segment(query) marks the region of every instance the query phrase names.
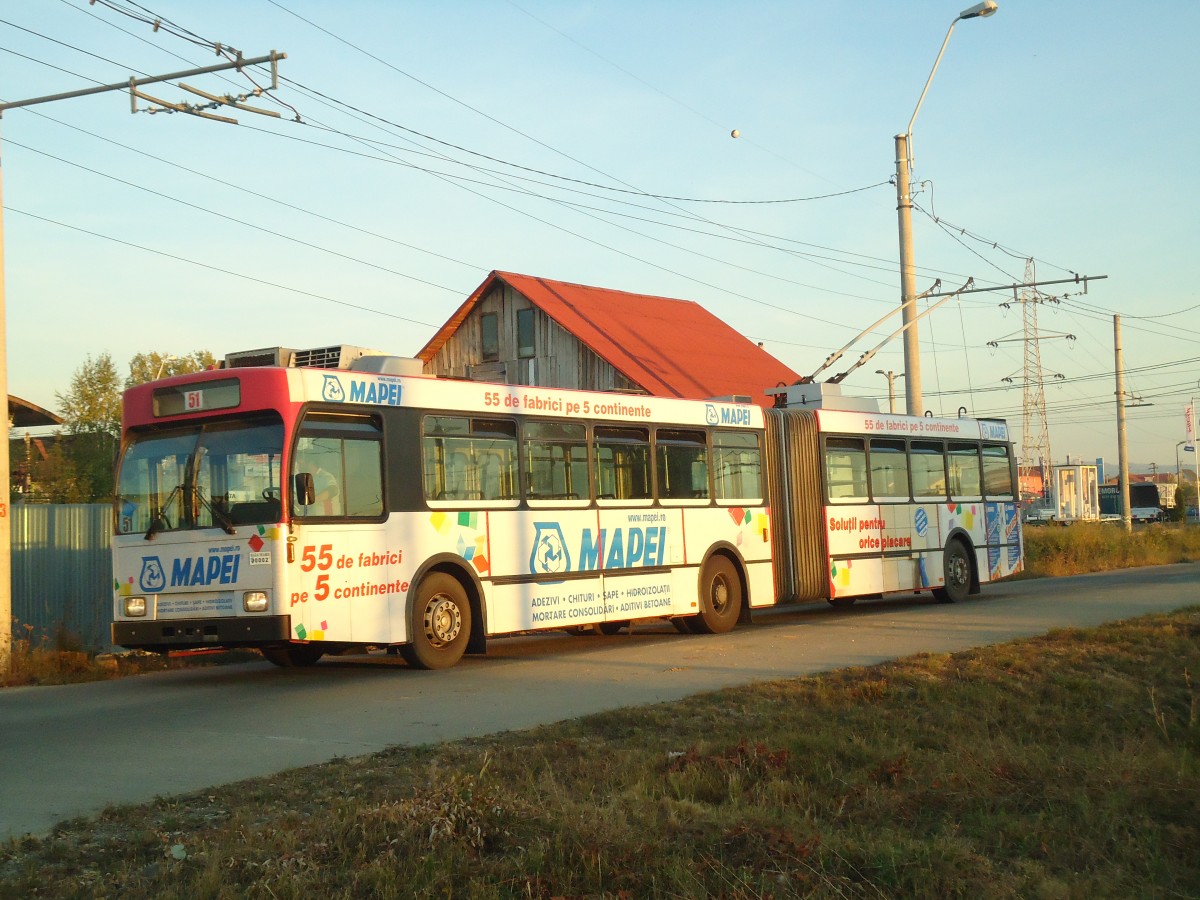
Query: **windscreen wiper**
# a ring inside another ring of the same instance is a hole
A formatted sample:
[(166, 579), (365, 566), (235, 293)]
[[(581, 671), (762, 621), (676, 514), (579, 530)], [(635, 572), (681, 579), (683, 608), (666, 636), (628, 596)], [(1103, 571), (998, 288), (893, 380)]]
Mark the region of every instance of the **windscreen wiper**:
[(232, 535), (237, 533), (230, 517), (220, 510), (205, 497), (203, 491), (198, 484), (195, 489), (200, 501), (227, 534)]
[(145, 534), (145, 540), (152, 540), (157, 533), (170, 526), (165, 519), (164, 515), (172, 500), (183, 488), (183, 484), (177, 484), (170, 492), (165, 499), (152, 518), (148, 528)]

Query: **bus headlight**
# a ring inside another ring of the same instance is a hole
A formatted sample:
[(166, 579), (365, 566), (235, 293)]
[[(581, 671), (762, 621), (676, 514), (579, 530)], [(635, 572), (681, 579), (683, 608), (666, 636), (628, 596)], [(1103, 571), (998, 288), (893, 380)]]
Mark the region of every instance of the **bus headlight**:
[(268, 606), (268, 597), (266, 592), (260, 591), (246, 591), (243, 596), (243, 606), (245, 611), (254, 613), (267, 611)]
[(124, 600), (124, 614), (128, 617), (144, 617), (146, 614), (146, 602), (144, 597), (126, 597)]

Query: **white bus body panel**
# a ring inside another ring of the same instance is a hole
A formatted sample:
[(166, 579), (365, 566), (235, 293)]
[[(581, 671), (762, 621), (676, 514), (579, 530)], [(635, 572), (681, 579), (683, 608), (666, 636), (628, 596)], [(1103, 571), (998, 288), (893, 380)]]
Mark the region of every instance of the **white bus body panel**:
[(835, 505), (824, 508), (830, 561), (830, 597), (925, 589), (944, 586), (942, 554), (952, 533), (965, 533), (976, 553), (976, 567), (981, 583), (1012, 574), (1021, 569), (1021, 544), (1018, 509), (1016, 502), (969, 501), (952, 503)]

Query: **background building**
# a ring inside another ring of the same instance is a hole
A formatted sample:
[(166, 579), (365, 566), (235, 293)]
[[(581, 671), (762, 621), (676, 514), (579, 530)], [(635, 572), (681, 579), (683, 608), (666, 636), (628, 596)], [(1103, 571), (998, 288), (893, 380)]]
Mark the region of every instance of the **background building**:
[(694, 399), (741, 396), (760, 406), (772, 405), (764, 389), (798, 381), (796, 373), (696, 303), (560, 282), (496, 270), (477, 288), (418, 354), (429, 374), (480, 381), (632, 393)]

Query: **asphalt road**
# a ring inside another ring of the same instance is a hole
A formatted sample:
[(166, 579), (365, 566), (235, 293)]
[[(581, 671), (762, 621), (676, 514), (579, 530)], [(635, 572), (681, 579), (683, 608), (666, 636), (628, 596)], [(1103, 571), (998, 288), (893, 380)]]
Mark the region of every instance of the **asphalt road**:
[(957, 605), (939, 605), (926, 595), (865, 602), (843, 610), (819, 604), (756, 613), (755, 624), (722, 636), (683, 636), (663, 622), (639, 626), (634, 635), (574, 637), (559, 633), (494, 640), (486, 657), (468, 657), (455, 669), (439, 672), (410, 671), (395, 657), (376, 656), (328, 659), (310, 669), (284, 670), (262, 663), (158, 673), (109, 682), (0, 690), (0, 838), (45, 832), (62, 819), (98, 812), (109, 804), (136, 803), (403, 744), (424, 744), (534, 726), (610, 709), (667, 701), (723, 687), (874, 663), (922, 651), (950, 652), (1070, 626), (1087, 626), (1200, 603), (1200, 563), (985, 586), (983, 594)]

